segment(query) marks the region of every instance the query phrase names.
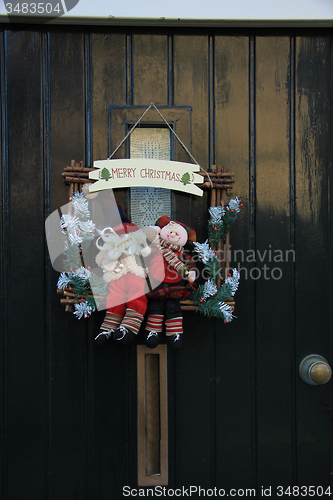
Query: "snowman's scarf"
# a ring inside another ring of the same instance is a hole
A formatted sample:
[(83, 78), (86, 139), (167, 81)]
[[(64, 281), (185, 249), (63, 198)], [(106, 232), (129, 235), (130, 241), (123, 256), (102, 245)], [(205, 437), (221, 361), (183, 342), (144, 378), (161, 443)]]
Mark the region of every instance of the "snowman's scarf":
[(178, 252), (181, 253), (183, 248), (182, 246), (168, 242), (164, 239), (160, 239), (158, 247), (162, 254), (165, 260), (173, 267), (174, 267), (179, 275), (185, 277), (188, 275), (188, 266), (183, 263), (177, 256), (174, 252)]

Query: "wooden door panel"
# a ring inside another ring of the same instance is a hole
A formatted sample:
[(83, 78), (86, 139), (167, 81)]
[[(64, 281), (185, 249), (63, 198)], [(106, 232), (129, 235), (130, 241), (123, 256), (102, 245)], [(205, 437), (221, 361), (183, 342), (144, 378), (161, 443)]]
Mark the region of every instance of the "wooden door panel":
[[(89, 399), (88, 368), (89, 351), (87, 341), (87, 324), (80, 324), (73, 315), (65, 312), (54, 290), (59, 274), (54, 271), (48, 262), (47, 276), (50, 293), (47, 308), (48, 325), (45, 333), (46, 343), (46, 368), (48, 398), (47, 403), (49, 440), (48, 447), (47, 467), (51, 472), (48, 479), (48, 491), (59, 498), (68, 496), (83, 496), (88, 484), (83, 478), (90, 458), (86, 452), (87, 446), (91, 450), (91, 439), (82, 439), (88, 426), (88, 408), (94, 401)], [(79, 160), (85, 158), (85, 70), (84, 37), (82, 33), (56, 31), (49, 34), (46, 41), (47, 46), (45, 76), (46, 92), (51, 98), (46, 100), (46, 126), (48, 133), (48, 147), (49, 155), (46, 159), (45, 169), (47, 177), (46, 194), (50, 200), (48, 209), (50, 213), (69, 202), (69, 190), (60, 177), (64, 167), (70, 164), (71, 159)]]
[[(286, 251), (293, 249), (293, 201), (290, 195), (290, 186), (293, 181), (293, 165), (290, 153), (290, 122), (292, 86), (290, 71), (291, 66), (290, 51), (290, 38), (286, 36), (274, 37), (256, 37), (256, 239), (255, 246), (257, 271), (253, 273), (256, 292), (256, 360), (257, 448), (258, 484), (276, 486), (293, 484), (293, 456), (295, 445), (293, 432), (294, 408), (292, 401), (293, 395), (293, 381), (296, 375), (292, 346), (294, 345), (293, 318), (293, 259), (286, 256)], [(262, 263), (260, 256), (265, 256)]]
[[(296, 341), (296, 360), (297, 364), (308, 354), (317, 353), (329, 359), (330, 351), (329, 317), (330, 303), (329, 276), (327, 272), (329, 265), (329, 176), (331, 131), (329, 126), (330, 120), (331, 77), (326, 69), (330, 59), (330, 39), (323, 36), (296, 36), (296, 85), (295, 112), (296, 116), (295, 143), (296, 162), (295, 166), (296, 186), (295, 208), (296, 236), (296, 272), (295, 295)], [(296, 393), (298, 460), (298, 482), (319, 484), (321, 479), (328, 486), (331, 467), (329, 458), (331, 446), (329, 438), (330, 429), (329, 400), (332, 384), (320, 387), (313, 387), (316, 391), (297, 378), (296, 385)], [(320, 471), (313, 465), (314, 461), (320, 465)]]
[[(184, 314), (184, 349), (175, 358), (175, 444), (175, 484), (191, 485), (195, 476), (197, 484), (210, 484), (213, 465), (211, 451), (211, 444), (214, 439), (214, 430), (211, 426), (211, 378), (213, 374), (210, 364), (213, 350), (212, 336), (214, 324), (212, 320), (191, 312)], [(192, 106), (192, 154), (203, 168), (207, 169), (210, 157), (209, 142), (209, 126), (210, 122), (209, 109), (211, 93), (209, 50), (209, 41), (207, 36), (196, 36), (177, 33), (174, 37), (174, 88), (175, 104), (187, 104)], [(179, 195), (176, 200), (175, 214), (177, 219), (187, 221), (198, 230), (198, 238), (203, 232), (207, 218), (207, 198), (196, 199), (187, 195)], [(197, 404), (200, 397), (204, 412), (198, 412)]]
[(109, 135), (105, 131), (109, 130), (108, 115), (108, 106), (111, 104), (118, 105), (122, 105), (126, 104), (127, 92), (127, 62), (126, 58), (127, 52), (127, 39), (125, 34), (121, 33), (102, 33), (99, 32), (91, 34), (91, 77), (93, 85), (90, 97), (92, 110), (91, 119), (92, 153), (92, 161), (106, 158), (110, 155), (109, 146)]
[(164, 105), (168, 103), (168, 66), (169, 62), (168, 57), (168, 36), (161, 34), (134, 34), (132, 37), (132, 96), (132, 104), (137, 105), (149, 105), (152, 100), (157, 105)]
[(254, 41), (248, 36), (227, 37), (217, 33), (214, 38), (215, 50), (214, 66), (215, 72), (215, 139), (216, 163), (228, 166), (229, 170), (235, 173), (235, 186), (231, 196), (240, 196), (243, 206), (238, 221), (231, 230), (230, 267), (239, 267), (242, 276), (241, 284), (236, 296), (235, 320), (226, 326), (222, 321), (215, 321), (214, 344), (215, 379), (212, 383), (215, 393), (215, 429), (216, 437), (215, 448), (216, 458), (215, 473), (217, 486), (223, 488), (227, 483), (230, 487), (249, 488), (253, 486), (252, 477), (255, 468), (255, 429), (254, 412), (255, 388), (252, 381), (255, 358), (255, 297), (252, 280), (244, 279), (244, 273), (249, 271), (251, 264), (240, 257), (249, 249), (253, 247), (254, 219), (254, 200), (248, 186), (254, 171), (252, 154), (250, 168), (249, 163), (250, 137), (253, 137), (253, 127), (250, 119), (249, 98), (253, 59), (249, 60), (250, 50)]
[[(94, 443), (93, 450), (93, 493), (96, 498), (109, 498), (119, 495), (119, 484), (129, 484), (135, 480), (135, 467), (136, 441), (132, 426), (135, 421), (135, 407), (129, 403), (135, 399), (135, 362), (134, 347), (127, 349), (115, 349), (113, 345), (107, 345), (105, 349), (97, 349), (93, 342), (96, 333), (92, 333), (92, 351), (90, 368), (93, 387), (92, 397), (94, 401), (92, 419)], [(127, 61), (128, 51), (128, 37), (122, 33), (112, 33), (96, 32), (91, 34), (91, 92), (92, 108), (91, 123), (92, 161), (106, 158), (110, 155), (109, 144), (109, 118), (108, 107), (111, 103), (121, 105), (126, 103), (128, 88)], [(93, 331), (98, 332), (105, 313), (101, 310), (94, 319)], [(126, 211), (124, 192), (116, 196)], [(121, 135), (125, 132), (122, 126)]]
[[(41, 120), (36, 120), (42, 113), (40, 94), (42, 83), (41, 73), (42, 43), (40, 33), (27, 30), (6, 32), (4, 36), (4, 69), (2, 87), (5, 93), (5, 111), (3, 125), (3, 212), (2, 255), (3, 275), (3, 308), (1, 316), (4, 322), (3, 357), (4, 378), (3, 393), (5, 400), (3, 427), (4, 433), (3, 454), (6, 458), (4, 484), (9, 496), (19, 498), (25, 496), (26, 485), (31, 481), (35, 484), (36, 496), (43, 497), (45, 483), (44, 469), (45, 409), (43, 398), (45, 389), (44, 331), (45, 321), (36, 304), (43, 305), (44, 289), (44, 248), (39, 229), (44, 223), (43, 190), (44, 186), (43, 171), (43, 127)], [(19, 482), (16, 474), (21, 470)]]

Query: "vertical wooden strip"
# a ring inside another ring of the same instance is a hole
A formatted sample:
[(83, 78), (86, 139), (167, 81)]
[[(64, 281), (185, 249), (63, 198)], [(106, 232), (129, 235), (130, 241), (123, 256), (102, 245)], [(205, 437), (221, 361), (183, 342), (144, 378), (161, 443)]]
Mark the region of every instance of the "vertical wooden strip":
[[(168, 90), (167, 86), (168, 80), (168, 37), (162, 33), (157, 34), (145, 34), (133, 35), (133, 104), (138, 105), (149, 105), (152, 100), (157, 105), (165, 105), (168, 101)], [(154, 115), (158, 120), (158, 115)]]
[[(91, 62), (92, 114), (91, 118), (92, 136), (92, 156), (94, 160), (107, 158), (110, 154), (109, 149), (109, 123), (108, 106), (113, 105), (122, 105), (126, 104), (128, 88), (128, 78), (126, 78), (129, 70), (126, 65), (126, 50), (129, 50), (126, 43), (127, 39), (123, 33), (112, 34), (106, 33), (93, 33), (91, 36)], [(121, 131), (121, 139), (123, 136), (124, 128)]]
[[(330, 253), (330, 262), (332, 258), (333, 240), (332, 220), (333, 214), (333, 178), (332, 174), (333, 160), (333, 38), (331, 35), (330, 40), (331, 49), (330, 68), (330, 132), (329, 130), (330, 138), (330, 160), (329, 181), (329, 193), (330, 213), (329, 211), (330, 225), (329, 245)], [(329, 285), (330, 289), (329, 290), (330, 298), (333, 298), (333, 267), (330, 263)], [(333, 317), (333, 308), (330, 306), (330, 329), (329, 333), (331, 338), (332, 333)], [(329, 358), (330, 362), (330, 366), (332, 367), (333, 353), (333, 342), (330, 342), (330, 354)], [(332, 422), (333, 420), (333, 409), (332, 404), (330, 410), (330, 416)]]
[[(292, 481), (292, 439), (291, 432), (293, 419), (292, 388), (290, 382), (293, 375), (291, 371), (292, 361), (290, 345), (293, 334), (293, 262), (287, 261), (285, 252), (291, 248), (290, 219), (290, 146), (289, 142), (290, 132), (289, 100), (290, 78), (290, 40), (288, 36), (272, 37), (256, 37), (256, 255), (256, 266), (251, 278), (256, 281), (257, 316), (257, 436), (258, 484), (283, 485), (288, 486)], [(269, 307), (265, 306), (267, 296), (271, 296)]]
[(143, 345), (137, 345), (137, 386), (138, 408), (138, 486), (168, 485), (168, 419), (167, 396), (167, 345), (161, 345), (152, 350)]
[[(215, 162), (215, 39), (212, 31), (208, 36), (208, 141), (208, 169), (210, 172)], [(216, 429), (217, 425), (216, 406), (216, 384), (212, 383), (210, 389), (211, 412), (210, 413), (210, 453), (211, 475), (210, 480), (212, 485), (216, 483), (217, 474), (216, 461), (217, 456)], [(217, 332), (215, 327), (211, 333), (210, 350), (210, 379), (215, 381), (217, 368), (216, 359), (216, 338)], [(216, 192), (216, 189), (211, 189), (211, 193)], [(217, 286), (219, 289), (220, 284), (218, 279)]]
[(145, 389), (146, 411), (145, 417), (146, 423), (146, 476), (160, 475), (161, 471), (160, 454), (160, 404), (159, 377), (160, 371), (158, 354), (145, 354)]
[[(5, 53), (7, 129), (6, 133), (8, 152), (7, 160), (8, 176), (5, 180), (8, 184), (8, 197), (5, 204), (6, 216), (6, 242), (7, 252), (5, 264), (8, 270), (4, 276), (8, 277), (7, 336), (6, 349), (7, 367), (7, 451), (8, 467), (7, 498), (20, 498), (31, 496), (42, 498), (45, 493), (45, 466), (44, 462), (45, 424), (44, 329), (44, 235), (40, 232), (44, 225), (43, 186), (43, 141), (41, 97), (42, 78), (41, 57), (41, 36), (39, 32), (32, 30), (13, 31), (9, 29), (5, 36)], [(33, 293), (27, 293), (27, 286), (31, 287)], [(16, 474), (20, 470), (20, 481)]]
[[(134, 344), (125, 349), (120, 349), (112, 342), (103, 349), (93, 346), (93, 376), (94, 406), (91, 411), (94, 419), (93, 439), (95, 443), (103, 443), (104, 446), (94, 447), (93, 492), (96, 498), (118, 498), (120, 485), (126, 485), (136, 477), (136, 455), (132, 443), (135, 438), (136, 410), (133, 404), (135, 397), (135, 377), (136, 365)], [(127, 79), (131, 77), (126, 67), (131, 58), (125, 55), (130, 40), (124, 32), (111, 33), (96, 30), (91, 36), (91, 46), (92, 130), (92, 159), (106, 158), (109, 153), (109, 121), (108, 105), (125, 105), (130, 86)], [(96, 337), (106, 312), (102, 311), (92, 317), (94, 333)], [(119, 131), (119, 138), (123, 138), (123, 122), (115, 124)]]
[(215, 152), (214, 147), (215, 143), (214, 124), (215, 120), (214, 105), (215, 85), (214, 72), (214, 37), (211, 33), (208, 36), (208, 103), (207, 101), (208, 109), (208, 165), (208, 171), (215, 162)]
[(298, 484), (297, 463), (298, 458), (297, 435), (297, 382), (298, 370), (296, 346), (296, 313), (295, 309), (296, 297), (296, 285), (297, 281), (296, 270), (296, 220), (295, 216), (296, 192), (296, 145), (295, 143), (296, 137), (295, 131), (296, 125), (296, 38), (294, 32), (290, 37), (290, 65), (289, 112), (290, 121), (289, 130), (290, 130), (289, 149), (290, 186), (289, 190), (290, 194), (290, 250), (293, 252), (294, 258), (290, 265), (291, 275), (291, 282), (293, 287), (291, 301), (293, 310), (291, 342), (290, 347), (292, 354), (292, 378), (291, 382), (292, 392), (292, 418), (291, 429), (292, 451), (292, 478), (293, 484)]
[(167, 55), (167, 65), (168, 77), (167, 88), (168, 100), (167, 104), (171, 106), (174, 105), (174, 49), (173, 34), (168, 34), (167, 41), (168, 46)]
[[(248, 237), (249, 239), (248, 247), (252, 252), (256, 252), (256, 166), (256, 39), (253, 33), (249, 38), (249, 63), (248, 74), (249, 96), (249, 111), (248, 115), (249, 123), (249, 167), (248, 174), (249, 194), (248, 202), (249, 206), (248, 210), (250, 221), (250, 225)], [(258, 464), (257, 449), (258, 445), (257, 404), (257, 323), (256, 282), (249, 277), (255, 265), (251, 263), (245, 269), (246, 272), (245, 277), (248, 283), (250, 299), (250, 312), (249, 316), (250, 334), (250, 370), (249, 372), (251, 380), (251, 407), (250, 411), (251, 417), (251, 478), (252, 486), (258, 487)], [(242, 262), (245, 263), (245, 258), (242, 258)]]
[(86, 164), (89, 168), (93, 166), (92, 149), (92, 49), (91, 51), (92, 43), (92, 37), (91, 33), (85, 33), (84, 38), (84, 76), (85, 80), (84, 84), (85, 96), (85, 140), (86, 144), (85, 159)]
[[(212, 406), (210, 385), (211, 367), (211, 338), (214, 334), (214, 321), (188, 312), (184, 312), (184, 348), (175, 355), (175, 378), (184, 382), (177, 385), (175, 404), (177, 415), (175, 423), (176, 442), (175, 449), (175, 469), (177, 485), (193, 484), (193, 477), (202, 486), (211, 484), (212, 469), (211, 431), (210, 427)], [(177, 32), (174, 36), (175, 105), (192, 105), (192, 154), (206, 171), (209, 165), (209, 81), (209, 42), (207, 30), (201, 30), (199, 35), (193, 33)], [(176, 195), (175, 218), (196, 228), (198, 241), (204, 241), (207, 236), (208, 202), (206, 197), (191, 197), (187, 195)], [(202, 412), (197, 412), (197, 401), (201, 402)], [(186, 154), (183, 161), (188, 161)]]
[[(296, 290), (296, 348), (298, 365), (307, 354), (319, 354), (329, 359), (330, 339), (328, 333), (330, 304), (328, 272), (330, 264), (329, 233), (331, 226), (329, 215), (329, 187), (328, 167), (331, 163), (330, 150), (331, 133), (330, 122), (331, 71), (329, 61), (331, 61), (331, 38), (318, 34), (309, 37), (297, 36), (296, 41), (296, 181), (296, 273), (297, 277)], [(299, 484), (320, 484), (324, 487), (330, 484), (330, 462), (331, 444), (328, 438), (331, 431), (331, 424), (328, 410), (331, 390), (329, 386), (313, 387), (318, 391), (311, 391), (311, 387), (297, 377), (297, 414), (298, 478)], [(309, 295), (308, 288), (313, 286), (321, 292)], [(312, 464), (320, 463), (320, 476)], [(309, 270), (314, 268), (314, 276), (309, 275)]]
[[(49, 291), (54, 291), (54, 285), (52, 267), (48, 258), (46, 258), (45, 267), (45, 346), (44, 354), (45, 358), (45, 431), (46, 436), (45, 443), (45, 498), (52, 496), (50, 478), (52, 473), (51, 468), (51, 419), (52, 415), (51, 400), (51, 382), (52, 378), (51, 363), (52, 356), (51, 347), (51, 325), (52, 309)], [(45, 219), (50, 213), (50, 116), (50, 81), (49, 48), (49, 36), (47, 32), (42, 32), (42, 76), (43, 82), (42, 91), (42, 95), (43, 117), (42, 115), (44, 144), (43, 151), (44, 179), (44, 209)]]
[[(94, 323), (90, 322), (88, 329), (88, 334), (86, 368), (86, 383), (87, 389), (86, 394), (87, 436), (87, 456), (86, 469), (87, 479), (86, 494), (87, 498), (92, 498), (94, 489), (94, 477), (92, 473), (94, 469), (95, 446), (94, 427), (94, 403), (95, 399), (94, 386), (94, 353), (95, 347), (93, 340), (95, 337)], [(88, 167), (92, 166), (93, 162), (92, 153), (92, 65), (92, 49), (92, 37), (91, 33), (85, 33), (84, 38), (84, 80), (85, 102), (85, 160)]]
[[(58, 274), (54, 270), (51, 274), (49, 296), (50, 303), (49, 364), (50, 389), (49, 419), (51, 474), (49, 478), (51, 492), (54, 497), (77, 496), (85, 498), (87, 489), (87, 417), (86, 408), (87, 386), (87, 370), (93, 368), (87, 366), (87, 335), (86, 324), (79, 322), (72, 314), (64, 311), (55, 293)], [(73, 159), (82, 160), (85, 154), (85, 110), (84, 37), (82, 33), (65, 30), (60, 31), (52, 30), (49, 35), (49, 109), (50, 131), (49, 143), (50, 153), (50, 211), (52, 212), (68, 202), (68, 189), (63, 183), (61, 175), (65, 166)]]
[[(192, 153), (200, 165), (208, 171), (210, 160), (208, 155), (209, 133), (209, 69), (208, 38), (205, 31), (201, 31), (200, 36), (188, 36), (184, 34), (180, 35), (175, 34), (174, 41), (174, 60), (175, 82), (175, 105), (189, 105), (193, 107), (192, 118)], [(189, 161), (185, 153), (185, 161)]]
[(1, 296), (0, 313), (1, 323), (0, 356), (2, 363), (2, 368), (0, 376), (0, 381), (2, 393), (0, 407), (1, 429), (1, 457), (2, 471), (0, 477), (0, 488), (3, 498), (7, 498), (8, 472), (8, 410), (7, 406), (8, 390), (8, 359), (7, 346), (8, 324), (8, 316), (9, 276), (7, 263), (8, 261), (8, 232), (9, 210), (8, 187), (8, 148), (7, 107), (6, 57), (6, 50), (5, 46), (6, 34), (4, 30), (1, 30), (0, 39), (0, 93), (2, 114), (1, 115), (1, 182), (0, 186), (1, 192), (1, 237), (0, 244), (1, 266), (1, 274), (0, 278), (1, 286)]
[(126, 83), (126, 105), (133, 105), (133, 35), (130, 33), (126, 33), (126, 51), (125, 55)]
[(231, 257), (230, 266), (239, 268), (241, 275), (240, 287), (235, 296), (237, 310), (236, 319), (225, 325), (222, 320), (216, 322), (217, 331), (216, 338), (216, 377), (213, 382), (216, 387), (216, 447), (217, 451), (216, 462), (217, 480), (216, 487), (233, 487), (252, 488), (251, 478), (256, 472), (252, 470), (251, 441), (251, 431), (254, 403), (251, 398), (254, 382), (251, 368), (254, 364), (252, 357), (252, 319), (254, 306), (250, 279), (246, 279), (249, 265), (242, 257), (251, 246), (252, 218), (249, 194), (249, 181), (253, 173), (252, 162), (250, 171), (249, 162), (250, 140), (253, 135), (253, 121), (249, 112), (249, 98), (253, 110), (253, 91), (251, 75), (253, 58), (248, 36), (244, 33), (240, 36), (227, 36), (216, 32), (215, 39), (215, 126), (216, 164), (228, 165), (229, 170), (235, 173), (232, 196), (239, 196), (244, 204), (238, 219), (231, 230)]

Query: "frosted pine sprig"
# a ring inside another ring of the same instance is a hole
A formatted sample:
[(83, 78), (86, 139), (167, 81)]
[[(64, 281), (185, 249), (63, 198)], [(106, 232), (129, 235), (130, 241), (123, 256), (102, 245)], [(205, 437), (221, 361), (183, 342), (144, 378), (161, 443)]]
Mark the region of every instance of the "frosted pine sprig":
[(225, 322), (227, 323), (231, 322), (234, 317), (232, 313), (233, 312), (232, 307), (224, 302), (220, 302), (219, 304), (220, 310), (223, 316)]
[(82, 317), (86, 318), (90, 316), (93, 311), (94, 313), (95, 309), (95, 308), (85, 302), (81, 302), (79, 303), (75, 303), (74, 306), (75, 310), (73, 314), (78, 318), (76, 319), (81, 319)]
[[(80, 235), (78, 230), (71, 229), (71, 230), (67, 232), (68, 241), (70, 245), (78, 245), (82, 243), (83, 242), (83, 238)], [(68, 247), (68, 245), (66, 241), (66, 250)]]
[(81, 266), (81, 267), (75, 270), (74, 275), (80, 278), (87, 279), (91, 276), (91, 272), (90, 270), (85, 268), (86, 267)]
[(236, 268), (234, 268), (233, 271), (233, 275), (228, 277), (224, 282), (230, 286), (232, 297), (235, 294), (239, 286), (240, 274)]
[(72, 198), (72, 202), (74, 213), (74, 215), (81, 219), (88, 219), (90, 216), (90, 214), (88, 206), (88, 202), (85, 197), (83, 193), (75, 193)]
[(90, 220), (86, 220), (88, 221), (80, 221), (79, 224), (79, 231), (85, 234), (92, 233), (95, 229), (95, 224)]
[(205, 300), (210, 297), (215, 296), (218, 291), (217, 287), (214, 281), (215, 280), (210, 279), (205, 282), (202, 295), (202, 299)]
[(214, 252), (211, 248), (209, 244), (207, 239), (204, 243), (200, 243), (196, 242), (193, 243), (194, 249), (199, 255), (199, 256), (201, 260), (204, 264), (206, 263), (215, 256)]
[(62, 214), (60, 223), (61, 227), (63, 230), (63, 232), (72, 230), (76, 231), (78, 230), (79, 218), (68, 213), (66, 214)]
[(241, 205), (240, 200), (237, 196), (236, 198), (230, 200), (227, 208), (231, 211), (235, 211), (237, 213), (241, 212), (240, 211), (240, 207)]
[(225, 208), (222, 206), (220, 205), (216, 207), (210, 207), (209, 209), (209, 213), (211, 217), (210, 223), (211, 222), (214, 226), (214, 224), (223, 224), (223, 217), (225, 213)]
[(65, 273), (61, 273), (58, 280), (57, 285), (58, 289), (64, 289), (68, 286), (69, 278), (67, 274)]

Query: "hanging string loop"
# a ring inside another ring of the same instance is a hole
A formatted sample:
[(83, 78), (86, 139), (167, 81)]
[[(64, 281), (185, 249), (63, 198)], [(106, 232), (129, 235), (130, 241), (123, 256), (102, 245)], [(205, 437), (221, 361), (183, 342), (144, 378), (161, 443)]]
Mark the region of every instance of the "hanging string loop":
[(164, 117), (160, 111), (155, 105), (153, 100), (144, 112), (129, 131), (116, 148), (113, 152), (107, 159), (111, 159), (132, 133), (140, 122), (141, 122), (144, 117), (151, 108), (154, 108), (159, 115), (168, 127), (172, 133), (186, 152), (193, 162), (200, 167), (200, 168), (207, 176), (211, 186), (213, 189), (213, 184), (208, 172), (202, 168), (182, 141), (177, 134)]

